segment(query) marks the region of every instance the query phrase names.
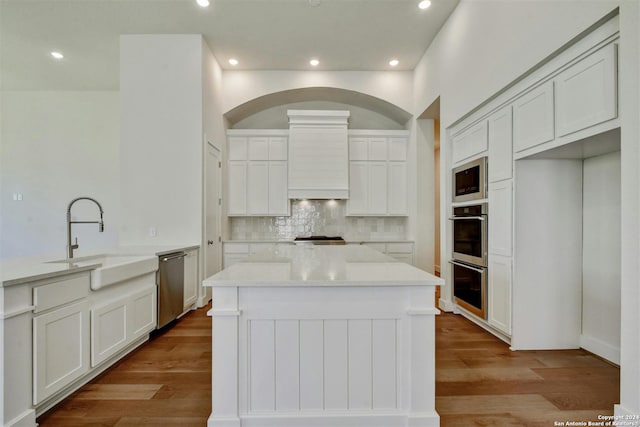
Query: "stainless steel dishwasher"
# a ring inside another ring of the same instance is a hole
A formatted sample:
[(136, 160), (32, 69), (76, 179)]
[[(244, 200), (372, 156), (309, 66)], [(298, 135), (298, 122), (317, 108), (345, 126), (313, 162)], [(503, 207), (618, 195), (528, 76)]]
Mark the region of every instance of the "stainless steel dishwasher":
[(183, 252), (177, 252), (159, 256), (158, 305), (158, 317), (157, 328), (161, 328), (177, 318), (183, 311), (184, 273), (184, 258), (187, 254)]

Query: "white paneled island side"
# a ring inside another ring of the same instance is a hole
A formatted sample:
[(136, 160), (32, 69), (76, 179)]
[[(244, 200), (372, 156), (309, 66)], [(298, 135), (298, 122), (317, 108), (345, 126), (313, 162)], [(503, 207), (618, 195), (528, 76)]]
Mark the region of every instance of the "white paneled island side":
[(292, 246), (276, 246), (258, 253), (206, 279), (203, 284), (213, 289), (212, 326), (213, 330), (212, 347), (213, 354), (212, 411), (208, 427), (255, 426), (439, 426), (439, 417), (435, 409), (435, 331), (434, 316), (439, 312), (434, 306), (435, 286), (444, 284), (441, 279), (407, 264), (399, 262), (366, 246)]

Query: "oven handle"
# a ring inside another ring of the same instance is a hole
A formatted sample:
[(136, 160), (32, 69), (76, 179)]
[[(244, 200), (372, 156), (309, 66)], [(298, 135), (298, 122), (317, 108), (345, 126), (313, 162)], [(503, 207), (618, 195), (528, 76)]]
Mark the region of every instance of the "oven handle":
[(484, 269), (478, 268), (473, 267), (469, 265), (450, 260), (449, 263), (454, 265), (470, 269), (470, 270), (475, 271), (479, 273), (484, 273), (485, 271)]
[(484, 221), (486, 218), (483, 216), (451, 216), (453, 217), (449, 217), (449, 220), (455, 221), (456, 220), (479, 220)]

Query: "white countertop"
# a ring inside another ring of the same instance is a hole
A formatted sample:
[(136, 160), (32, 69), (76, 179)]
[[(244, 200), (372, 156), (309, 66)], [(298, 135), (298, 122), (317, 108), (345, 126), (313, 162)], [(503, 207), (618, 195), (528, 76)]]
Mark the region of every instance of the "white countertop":
[(398, 261), (366, 246), (356, 245), (317, 246), (309, 245), (300, 246), (292, 245), (266, 249), (259, 252), (243, 261), (239, 262), (208, 278), (203, 282), (204, 286), (346, 286), (396, 286), (419, 285), (444, 285), (442, 279), (410, 265)]
[(199, 245), (181, 245), (143, 246), (123, 246), (87, 252), (77, 257), (77, 262), (69, 263), (55, 263), (50, 261), (61, 260), (63, 256), (50, 254), (25, 257), (8, 258), (0, 260), (0, 287), (15, 285), (32, 281), (52, 278), (60, 276), (94, 269), (102, 265), (94, 260), (84, 262), (83, 257), (100, 254), (123, 255), (158, 256), (172, 252), (189, 250), (199, 248)]

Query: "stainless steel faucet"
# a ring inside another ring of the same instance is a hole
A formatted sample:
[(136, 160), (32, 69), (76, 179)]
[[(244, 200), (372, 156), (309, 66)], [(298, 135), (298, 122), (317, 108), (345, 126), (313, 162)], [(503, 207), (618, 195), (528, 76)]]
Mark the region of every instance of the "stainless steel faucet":
[[(79, 247), (76, 236), (74, 245), (71, 241), (72, 238), (71, 224), (85, 224), (90, 223), (99, 224), (99, 232), (104, 232), (103, 210), (99, 202), (92, 198), (88, 197), (79, 197), (72, 200), (69, 204), (67, 210), (67, 252), (68, 258), (73, 258), (73, 251)], [(100, 221), (71, 221), (71, 209), (74, 203), (80, 200), (88, 200), (94, 202), (98, 206), (100, 215)]]

